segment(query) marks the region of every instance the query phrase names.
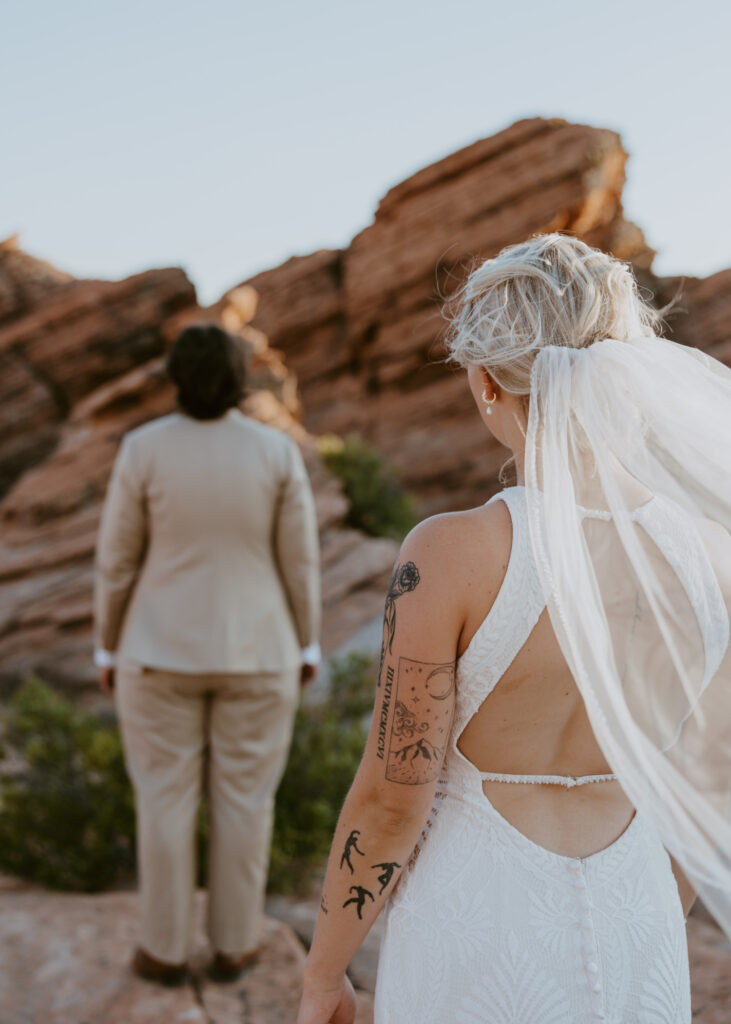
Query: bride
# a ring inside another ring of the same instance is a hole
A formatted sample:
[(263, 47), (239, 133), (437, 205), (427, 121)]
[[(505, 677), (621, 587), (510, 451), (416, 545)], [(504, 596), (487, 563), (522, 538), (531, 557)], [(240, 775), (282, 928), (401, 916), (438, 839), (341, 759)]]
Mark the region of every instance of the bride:
[(731, 604), (731, 371), (706, 355), (655, 336), (661, 316), (644, 301), (628, 266), (570, 236), (548, 233), (510, 247), (473, 270), (460, 294), (449, 343), (451, 360), (466, 368), (470, 390), (487, 430), (513, 452), (516, 481), (476, 509), (431, 517), (405, 539), (388, 589), (375, 711), (363, 759), (342, 810), (331, 850), (317, 927), (307, 961), (298, 1024), (352, 1024), (356, 1000), (345, 970), (384, 905), (385, 921), (375, 996), (375, 1024), (585, 1024), (589, 1021), (687, 1024), (691, 1016), (685, 919), (697, 892), (724, 929), (731, 935), (730, 692), (729, 611)]

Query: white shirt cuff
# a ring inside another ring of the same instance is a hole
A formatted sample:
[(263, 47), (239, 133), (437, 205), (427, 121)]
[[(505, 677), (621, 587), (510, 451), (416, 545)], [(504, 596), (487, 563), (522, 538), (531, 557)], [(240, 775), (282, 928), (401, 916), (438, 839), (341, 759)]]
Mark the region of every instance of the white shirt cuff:
[[(97, 668), (107, 668), (116, 666), (116, 653), (99, 648), (94, 651), (94, 663)], [(321, 661), (322, 657), (320, 643), (313, 643), (302, 649), (302, 662), (311, 665), (318, 665)]]
[(321, 648), (319, 643), (312, 643), (302, 649), (302, 663), (310, 665), (318, 665), (322, 659), (322, 655)]
[(97, 668), (111, 668), (116, 667), (116, 654), (101, 648), (97, 648), (94, 652), (94, 663)]

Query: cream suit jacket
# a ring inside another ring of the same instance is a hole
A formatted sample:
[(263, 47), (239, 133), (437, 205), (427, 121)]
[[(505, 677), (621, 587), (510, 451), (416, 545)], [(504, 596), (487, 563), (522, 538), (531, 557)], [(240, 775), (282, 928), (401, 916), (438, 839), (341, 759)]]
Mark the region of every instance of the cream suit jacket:
[(298, 446), (287, 435), (248, 418), (234, 408), (215, 421), (199, 421), (177, 412), (154, 421), (126, 434), (115, 463), (104, 507), (97, 550), (95, 585), (96, 644), (126, 660), (179, 672), (275, 672), (301, 664), (301, 648), (317, 642), (320, 624), (319, 554), (314, 500)]

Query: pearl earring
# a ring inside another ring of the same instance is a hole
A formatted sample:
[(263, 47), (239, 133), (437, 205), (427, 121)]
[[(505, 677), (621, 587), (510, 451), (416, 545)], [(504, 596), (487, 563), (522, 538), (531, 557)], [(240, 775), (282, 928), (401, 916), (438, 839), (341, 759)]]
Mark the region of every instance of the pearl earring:
[(497, 396), (493, 393), (492, 397), (488, 397), (486, 386), (482, 392), (481, 398), (487, 407), (486, 412), (487, 416), (492, 414), (492, 406), (496, 400)]

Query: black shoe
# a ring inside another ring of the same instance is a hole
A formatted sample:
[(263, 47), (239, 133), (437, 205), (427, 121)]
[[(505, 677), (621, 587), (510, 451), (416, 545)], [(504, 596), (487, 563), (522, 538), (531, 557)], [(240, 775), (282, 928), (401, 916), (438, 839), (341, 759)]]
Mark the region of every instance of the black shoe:
[(258, 963), (260, 952), (258, 948), (243, 954), (235, 956), (217, 952), (208, 967), (207, 973), (212, 980), (225, 983), (238, 980), (246, 970)]
[(189, 976), (187, 963), (173, 964), (157, 959), (138, 946), (133, 956), (131, 966), (134, 973), (140, 978), (169, 987), (179, 987), (187, 982)]

